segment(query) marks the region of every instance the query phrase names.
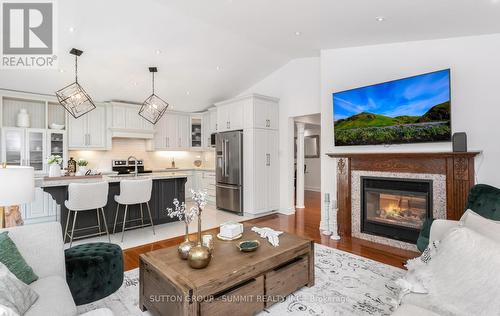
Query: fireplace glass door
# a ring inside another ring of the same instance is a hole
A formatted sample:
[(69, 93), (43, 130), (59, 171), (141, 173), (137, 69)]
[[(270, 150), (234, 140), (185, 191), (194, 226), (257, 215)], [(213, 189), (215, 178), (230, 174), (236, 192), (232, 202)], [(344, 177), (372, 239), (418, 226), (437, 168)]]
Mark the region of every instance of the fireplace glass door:
[(419, 232), (426, 218), (431, 216), (432, 212), (432, 181), (425, 180), (374, 178), (362, 177), (362, 213), (363, 217), (362, 226), (362, 231), (368, 233), (410, 242), (416, 242)]

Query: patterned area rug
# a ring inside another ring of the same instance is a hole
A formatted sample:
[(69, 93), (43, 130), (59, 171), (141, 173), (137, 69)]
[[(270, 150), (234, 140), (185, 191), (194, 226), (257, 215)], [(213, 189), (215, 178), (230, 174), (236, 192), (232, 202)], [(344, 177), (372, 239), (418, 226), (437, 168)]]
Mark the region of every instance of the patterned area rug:
[[(276, 304), (259, 314), (260, 316), (273, 315), (333, 315), (337, 316), (350, 315), (389, 315), (394, 311), (399, 290), (394, 281), (404, 275), (405, 271), (391, 266), (332, 248), (317, 244), (315, 244), (315, 286), (310, 288), (305, 287), (291, 295), (283, 302)], [(138, 307), (139, 285), (139, 274), (138, 268), (125, 273), (124, 284), (116, 293), (100, 301), (78, 307), (79, 314), (98, 308), (106, 307), (112, 310), (115, 315), (126, 316), (136, 316), (151, 315), (147, 312), (143, 313)]]

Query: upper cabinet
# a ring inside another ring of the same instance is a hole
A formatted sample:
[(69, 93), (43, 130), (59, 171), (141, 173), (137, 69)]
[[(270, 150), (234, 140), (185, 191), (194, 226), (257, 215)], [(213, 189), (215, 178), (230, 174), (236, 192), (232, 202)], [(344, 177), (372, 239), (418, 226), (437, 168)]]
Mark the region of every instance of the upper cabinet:
[(76, 119), (68, 115), (68, 146), (70, 150), (86, 150), (84, 149), (102, 150), (106, 150), (106, 110), (105, 106), (99, 105), (95, 109), (84, 115)]
[(154, 150), (184, 150), (190, 148), (191, 140), (191, 117), (187, 114), (171, 112), (166, 112), (159, 122), (155, 125), (154, 132), (154, 138), (153, 142), (154, 146)]
[(140, 105), (120, 102), (110, 102), (107, 108), (108, 116), (108, 125), (110, 133), (109, 137), (122, 137), (135, 138), (152, 139), (154, 135), (154, 127), (155, 126), (139, 115)]
[(245, 129), (253, 128), (257, 128), (273, 130), (278, 130), (279, 125), (278, 122), (279, 114), (278, 104), (279, 100), (275, 98), (254, 94), (236, 98), (216, 104), (217, 110), (217, 130), (220, 132)]

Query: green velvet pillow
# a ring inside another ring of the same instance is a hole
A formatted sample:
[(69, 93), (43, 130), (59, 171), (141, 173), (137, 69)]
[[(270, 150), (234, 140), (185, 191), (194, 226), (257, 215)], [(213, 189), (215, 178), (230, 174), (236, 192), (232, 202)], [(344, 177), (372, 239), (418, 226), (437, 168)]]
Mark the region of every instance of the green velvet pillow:
[(17, 278), (27, 284), (30, 284), (38, 279), (38, 277), (31, 268), (26, 262), (18, 250), (15, 244), (8, 235), (8, 232), (2, 232), (0, 235), (0, 262), (4, 264)]

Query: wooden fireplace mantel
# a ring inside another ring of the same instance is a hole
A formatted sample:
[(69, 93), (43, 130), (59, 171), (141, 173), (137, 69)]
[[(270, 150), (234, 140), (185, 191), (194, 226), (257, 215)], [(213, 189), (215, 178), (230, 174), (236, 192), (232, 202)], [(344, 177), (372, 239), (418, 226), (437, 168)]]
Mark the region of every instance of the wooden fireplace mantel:
[(344, 236), (351, 236), (351, 171), (356, 170), (388, 172), (442, 174), (446, 176), (446, 185), (447, 219), (458, 220), (464, 211), (469, 190), (475, 183), (474, 158), (482, 152), (476, 151), (473, 152), (401, 152), (395, 153), (391, 152), (379, 153), (328, 153), (327, 156), (337, 159), (337, 196), (339, 233)]

